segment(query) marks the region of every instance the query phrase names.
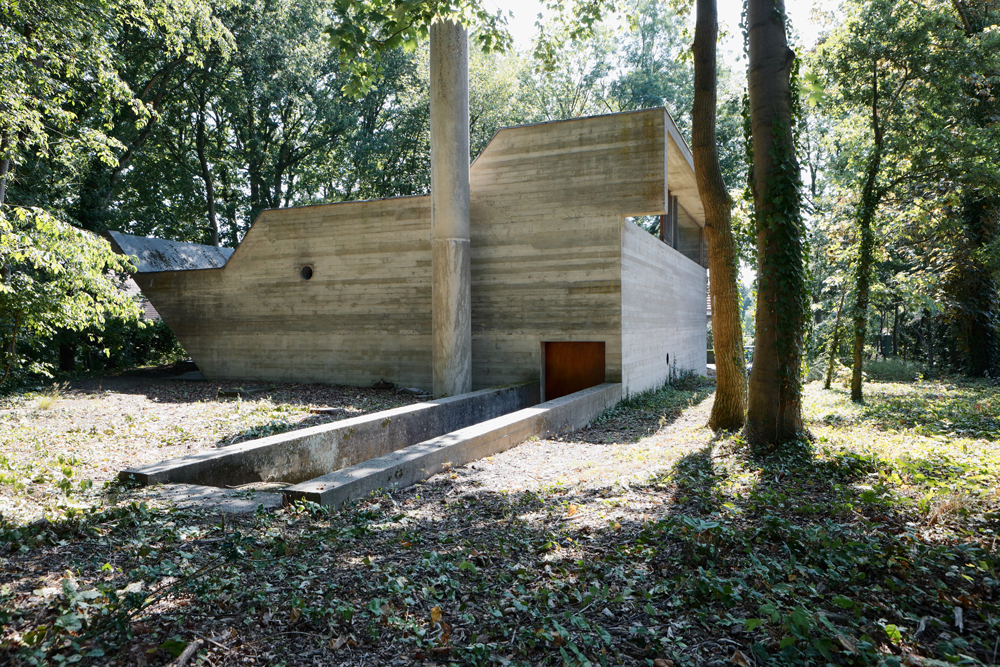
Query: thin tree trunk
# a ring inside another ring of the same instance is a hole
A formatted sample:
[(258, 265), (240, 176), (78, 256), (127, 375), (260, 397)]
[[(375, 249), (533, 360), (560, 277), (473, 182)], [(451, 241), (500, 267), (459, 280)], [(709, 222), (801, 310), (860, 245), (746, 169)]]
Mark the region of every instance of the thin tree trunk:
[(879, 329), (876, 358), (880, 352), (884, 361), (887, 357), (885, 353), (883, 342), (885, 333), (885, 327), (886, 311), (879, 307)]
[(214, 184), (213, 179), (206, 155), (205, 111), (206, 103), (204, 88), (199, 92), (199, 113), (197, 125), (196, 148), (205, 187), (209, 227), (211, 234), (212, 245), (220, 247), (219, 228), (216, 214)]
[(698, 187), (705, 214), (705, 231), (708, 248), (713, 337), (717, 372), (716, 394), (708, 424), (713, 429), (736, 430), (744, 425), (746, 404), (745, 360), (738, 300), (738, 269), (731, 223), (732, 204), (721, 173), (716, 140), (717, 73), (716, 50), (718, 29), (716, 0), (697, 0), (697, 17), (694, 42), (694, 100), (692, 112), (692, 150)]
[(871, 276), (874, 248), (874, 236), (873, 223), (880, 196), (877, 187), (877, 181), (880, 171), (882, 155), (883, 135), (879, 93), (878, 64), (873, 62), (871, 73), (873, 90), (871, 108), (871, 120), (874, 137), (874, 147), (868, 162), (858, 213), (860, 249), (855, 282), (857, 287), (853, 318), (854, 330), (854, 349), (851, 391), (851, 400), (859, 403), (863, 402), (862, 376), (864, 347), (866, 336)]
[(19, 309), (15, 314), (15, 319), (10, 343), (7, 350), (8, 357), (8, 361), (2, 378), (0, 378), (0, 387), (4, 384), (8, 378), (13, 364), (16, 359), (16, 344), (17, 336), (19, 331), (21, 311)]
[(932, 316), (928, 318), (927, 328), (928, 370), (928, 375), (933, 376), (934, 372), (934, 325), (933, 318)]
[(838, 356), (840, 343), (840, 325), (842, 312), (848, 288), (845, 280), (836, 316), (833, 336), (830, 347), (828, 367), (824, 387), (828, 391), (831, 387), (836, 357)]
[(757, 225), (758, 293), (755, 323), (755, 356), (750, 378), (746, 439), (760, 452), (772, 451), (779, 443), (795, 440), (805, 435), (801, 414), (801, 387), (800, 374), (805, 318), (805, 287), (803, 233), (800, 215), (798, 169), (792, 134), (792, 110), (790, 76), (795, 56), (788, 46), (784, 22), (784, 0), (748, 0), (749, 65), (748, 86), (753, 143), (753, 190)]
[(9, 147), (9, 135), (5, 131), (0, 137), (0, 206), (4, 206), (7, 186), (7, 176), (9, 171), (10, 159), (6, 154)]
[(895, 303), (894, 308), (893, 330), (892, 337), (892, 348), (894, 357), (898, 357), (898, 333), (899, 311), (899, 305)]

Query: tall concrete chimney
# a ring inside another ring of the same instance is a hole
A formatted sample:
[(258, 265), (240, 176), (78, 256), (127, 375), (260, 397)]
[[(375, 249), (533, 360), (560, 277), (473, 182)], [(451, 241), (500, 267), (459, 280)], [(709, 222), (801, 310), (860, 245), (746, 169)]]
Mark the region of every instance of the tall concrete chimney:
[(431, 222), (432, 266), (432, 339), (433, 393), (435, 397), (451, 396), (472, 391), (471, 341), (471, 283), (470, 260), (470, 155), (468, 65), (468, 38), (466, 29), (461, 24), (450, 21), (437, 21), (430, 26)]

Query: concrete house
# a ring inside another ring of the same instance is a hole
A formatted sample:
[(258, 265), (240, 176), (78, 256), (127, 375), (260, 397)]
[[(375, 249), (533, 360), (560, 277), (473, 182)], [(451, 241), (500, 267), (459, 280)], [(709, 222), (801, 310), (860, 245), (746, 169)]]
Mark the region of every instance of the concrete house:
[[(706, 373), (706, 261), (702, 208), (696, 187), (691, 153), (663, 108), (502, 129), (471, 166), (470, 206), (472, 362), (472, 389), (541, 380), (545, 400), (603, 382), (620, 382), (626, 394), (661, 385), (675, 369)], [(431, 388), (431, 205), (427, 195), (264, 211), (234, 251), (109, 233), (119, 251), (139, 258), (135, 281), (207, 378), (267, 381), (315, 381), (365, 386), (384, 379), (407, 387)], [(631, 217), (660, 215), (660, 238), (638, 227)]]

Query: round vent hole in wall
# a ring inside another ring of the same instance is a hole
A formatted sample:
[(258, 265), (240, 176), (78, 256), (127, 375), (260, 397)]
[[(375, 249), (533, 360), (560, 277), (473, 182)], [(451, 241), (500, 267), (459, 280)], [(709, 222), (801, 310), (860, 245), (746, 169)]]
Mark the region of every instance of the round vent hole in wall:
[(313, 269), (311, 265), (306, 265), (301, 268), (300, 274), (302, 279), (308, 281), (313, 277)]

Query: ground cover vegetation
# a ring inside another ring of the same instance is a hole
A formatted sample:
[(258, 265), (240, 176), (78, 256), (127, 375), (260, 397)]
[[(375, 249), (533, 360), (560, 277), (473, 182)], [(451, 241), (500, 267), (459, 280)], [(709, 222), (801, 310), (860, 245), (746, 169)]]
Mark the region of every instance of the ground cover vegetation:
[[(826, 391), (815, 381), (804, 389), (803, 419), (817, 440), (760, 458), (738, 437), (718, 438), (706, 427), (712, 384), (699, 379), (639, 396), (602, 416), (593, 427), (556, 441), (533, 441), (405, 490), (387, 489), (338, 512), (307, 504), (234, 517), (207, 510), (181, 510), (120, 486), (74, 494), (46, 509), (47, 521), (3, 523), (0, 598), (3, 661), (15, 664), (167, 664), (191, 646), (190, 665), (412, 664), (901, 665), (995, 664), (1000, 598), (996, 541), (1000, 523), (999, 391), (987, 382), (958, 380), (871, 384), (865, 405), (850, 402), (847, 384)], [(51, 441), (73, 439), (37, 412), (25, 419), (52, 430)], [(175, 410), (188, 405), (184, 396), (163, 397)], [(21, 489), (25, 502), (52, 502)], [(140, 405), (123, 405), (124, 415), (142, 415)], [(164, 443), (172, 434), (163, 432), (145, 438)]]
[(0, 513), (8, 523), (26, 524), (43, 519), (50, 514), (87, 508), (100, 499), (116, 478), (120, 470), (250, 440), (413, 403), (418, 399), (395, 391), (391, 386), (363, 388), (277, 383), (254, 386), (236, 382), (209, 383), (172, 380), (164, 376), (178, 374), (174, 367), (157, 372), (147, 371), (108, 378), (84, 379), (37, 387), (5, 399), (0, 422)]

